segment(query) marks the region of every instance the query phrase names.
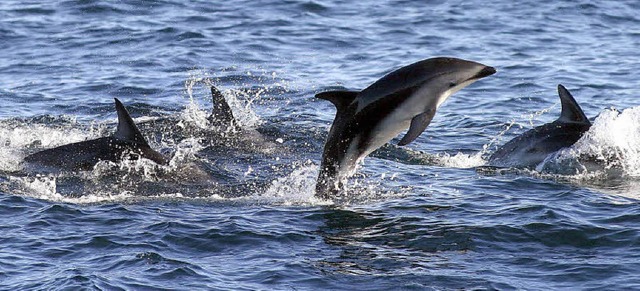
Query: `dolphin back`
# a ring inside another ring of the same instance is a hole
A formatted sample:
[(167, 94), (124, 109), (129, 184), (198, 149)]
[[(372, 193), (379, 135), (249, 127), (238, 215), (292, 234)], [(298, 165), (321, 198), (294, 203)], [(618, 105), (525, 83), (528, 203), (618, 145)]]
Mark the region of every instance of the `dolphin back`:
[(358, 102), (358, 111), (377, 100), (401, 91), (407, 90), (411, 88), (419, 86), (423, 83), (448, 71), (454, 71), (462, 67), (471, 63), (480, 66), (484, 65), (470, 61), (448, 57), (437, 57), (419, 61), (396, 70), (389, 73), (363, 90), (360, 94)]
[(560, 117), (554, 122), (538, 126), (514, 138), (496, 150), (489, 158), (489, 165), (499, 167), (526, 167), (533, 168), (543, 161), (551, 154), (563, 148), (570, 147), (580, 139), (585, 132), (589, 130), (591, 124), (584, 113), (571, 94), (564, 86), (559, 84), (558, 87), (558, 93), (561, 100), (562, 110)]
[(590, 122), (572, 95), (563, 85), (559, 84), (558, 87), (558, 93), (561, 101), (562, 111), (558, 121), (566, 123), (573, 123), (586, 124), (590, 125)]

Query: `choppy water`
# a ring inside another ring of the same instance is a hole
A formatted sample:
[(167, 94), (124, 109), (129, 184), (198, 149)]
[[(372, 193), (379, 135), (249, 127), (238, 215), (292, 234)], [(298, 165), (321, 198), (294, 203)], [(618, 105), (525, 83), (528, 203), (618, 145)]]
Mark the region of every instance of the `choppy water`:
[[(627, 290), (640, 288), (640, 155), (640, 100), (638, 50), (640, 46), (640, 5), (633, 1), (493, 1), (220, 1), (161, 1), (2, 1), (0, 14), (0, 289), (321, 289), (568, 289)], [(495, 66), (498, 73), (456, 93), (444, 104), (425, 133), (408, 147), (386, 146), (367, 159), (350, 186), (349, 195), (331, 203), (312, 198), (322, 145), (335, 110), (329, 103), (311, 97), (318, 91), (338, 87), (360, 90), (394, 68), (433, 56), (454, 56)], [(155, 149), (175, 156), (166, 168), (149, 162), (100, 163), (93, 171), (73, 173), (40, 173), (22, 168), (22, 157), (39, 150), (112, 133), (115, 123), (114, 96), (124, 102)], [(594, 125), (581, 141), (539, 165), (537, 171), (485, 169), (485, 159), (499, 145), (530, 128), (557, 119), (560, 109), (555, 87), (560, 82), (570, 89)], [(207, 84), (222, 88), (244, 130), (240, 132), (216, 132), (206, 120), (210, 105)]]

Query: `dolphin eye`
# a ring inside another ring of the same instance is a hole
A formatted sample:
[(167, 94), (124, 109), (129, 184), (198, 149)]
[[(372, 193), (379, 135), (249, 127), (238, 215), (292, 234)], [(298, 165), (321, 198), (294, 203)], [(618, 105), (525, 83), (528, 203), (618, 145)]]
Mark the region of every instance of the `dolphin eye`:
[(449, 85), (450, 88), (455, 87), (457, 84), (454, 82), (450, 82)]

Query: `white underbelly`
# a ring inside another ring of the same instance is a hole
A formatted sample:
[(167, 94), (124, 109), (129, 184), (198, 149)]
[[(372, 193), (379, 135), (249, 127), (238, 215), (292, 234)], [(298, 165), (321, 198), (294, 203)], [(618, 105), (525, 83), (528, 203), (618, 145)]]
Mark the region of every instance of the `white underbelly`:
[(384, 145), (396, 137), (401, 133), (409, 128), (411, 122), (411, 118), (401, 118), (399, 116), (386, 119), (373, 129), (371, 133), (369, 142), (367, 143), (368, 145), (364, 152), (364, 155), (367, 155)]
[(383, 119), (374, 127), (368, 136), (369, 140), (364, 143), (368, 146), (363, 149), (359, 149), (360, 140), (361, 136), (354, 138), (348, 148), (344, 159), (340, 164), (340, 168), (339, 172), (344, 176), (350, 176), (355, 170), (356, 166), (361, 160), (372, 152), (381, 147), (410, 127), (411, 121), (414, 117), (426, 111), (428, 108), (437, 107), (449, 96), (451, 92), (445, 92), (439, 96), (432, 96), (432, 93), (426, 87), (415, 93)]
[(414, 117), (426, 111), (426, 109), (430, 107), (429, 103), (433, 104), (439, 100), (430, 100), (425, 96), (420, 96), (420, 94), (415, 94), (393, 111), (385, 118), (379, 122), (377, 126), (374, 127), (371, 133), (367, 149), (365, 149), (365, 155), (367, 155), (388, 142), (410, 127), (411, 121)]

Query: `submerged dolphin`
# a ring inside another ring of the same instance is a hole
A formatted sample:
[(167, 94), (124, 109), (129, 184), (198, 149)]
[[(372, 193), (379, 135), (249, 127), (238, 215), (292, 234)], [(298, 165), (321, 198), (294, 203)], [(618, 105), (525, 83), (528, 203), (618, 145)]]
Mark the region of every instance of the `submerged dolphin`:
[(409, 127), (408, 131), (398, 144), (405, 145), (416, 139), (427, 127), (436, 113), (436, 109), (452, 94), (481, 78), (494, 74), (496, 70), (491, 67), (475, 62), (460, 59), (440, 57), (420, 61), (391, 72), (362, 91), (330, 91), (317, 94), (317, 98), (328, 100), (336, 106), (337, 112), (325, 144), (316, 187), (316, 196), (325, 199), (329, 198), (340, 189), (340, 181), (352, 173), (358, 161), (386, 143)]
[(41, 151), (28, 156), (24, 160), (25, 162), (39, 165), (47, 167), (53, 167), (66, 170), (88, 170), (92, 168), (100, 161), (119, 161), (124, 158), (136, 159), (140, 157), (146, 158), (163, 165), (168, 163), (165, 157), (151, 148), (133, 121), (128, 112), (121, 102), (116, 98), (115, 103), (118, 119), (117, 131), (111, 137), (106, 137), (64, 145), (54, 148)]
[(562, 109), (560, 117), (556, 121), (536, 127), (516, 137), (508, 142), (497, 150), (490, 156), (488, 165), (498, 167), (534, 167), (544, 160), (548, 155), (566, 147), (570, 147), (581, 138), (584, 133), (589, 130), (591, 124), (582, 110), (568, 90), (563, 86), (558, 84), (558, 92), (561, 102)]

